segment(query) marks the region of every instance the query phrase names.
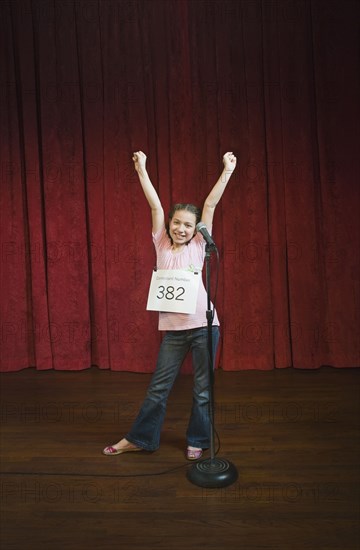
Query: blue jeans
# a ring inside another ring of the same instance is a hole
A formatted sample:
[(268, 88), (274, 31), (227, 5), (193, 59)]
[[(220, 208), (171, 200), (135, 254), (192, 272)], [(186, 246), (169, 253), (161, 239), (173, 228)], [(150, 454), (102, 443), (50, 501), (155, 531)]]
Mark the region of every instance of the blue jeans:
[[(191, 413), (186, 434), (187, 444), (198, 448), (210, 448), (209, 392), (209, 357), (207, 343), (207, 327), (188, 330), (166, 332), (161, 344), (156, 369), (153, 375), (144, 401), (134, 423), (129, 432), (125, 437), (128, 441), (148, 451), (155, 451), (160, 445), (160, 434), (166, 411), (167, 399), (187, 353), (191, 350), (194, 375), (193, 400)], [(212, 338), (213, 356), (215, 360), (219, 337), (219, 326), (212, 326)]]

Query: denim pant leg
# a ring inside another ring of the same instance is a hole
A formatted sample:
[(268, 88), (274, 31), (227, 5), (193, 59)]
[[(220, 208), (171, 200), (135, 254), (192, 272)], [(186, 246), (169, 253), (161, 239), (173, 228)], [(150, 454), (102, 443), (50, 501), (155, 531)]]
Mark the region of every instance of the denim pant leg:
[[(207, 342), (207, 328), (202, 328), (197, 330), (192, 341), (191, 348), (192, 352), (194, 376), (193, 401), (191, 413), (186, 435), (188, 445), (204, 449), (210, 447), (210, 435), (209, 400), (209, 358)], [(218, 326), (212, 326), (212, 341), (213, 357), (215, 362), (216, 353), (220, 335)]]
[(183, 361), (190, 348), (190, 344), (189, 340), (186, 336), (187, 331), (170, 331), (165, 334), (160, 347), (156, 369), (153, 375), (144, 401), (137, 417), (129, 433), (125, 436), (128, 441), (149, 451), (154, 451), (159, 447), (160, 441), (160, 434), (165, 415), (167, 400)]

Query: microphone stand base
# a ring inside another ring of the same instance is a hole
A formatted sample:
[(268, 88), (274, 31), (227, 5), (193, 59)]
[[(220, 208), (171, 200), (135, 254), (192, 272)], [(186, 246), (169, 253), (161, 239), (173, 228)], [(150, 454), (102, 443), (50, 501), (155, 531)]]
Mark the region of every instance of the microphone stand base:
[(238, 477), (238, 473), (236, 467), (229, 461), (225, 459), (215, 457), (198, 461), (189, 468), (186, 475), (189, 481), (194, 484), (201, 487), (218, 488), (225, 487), (235, 482)]

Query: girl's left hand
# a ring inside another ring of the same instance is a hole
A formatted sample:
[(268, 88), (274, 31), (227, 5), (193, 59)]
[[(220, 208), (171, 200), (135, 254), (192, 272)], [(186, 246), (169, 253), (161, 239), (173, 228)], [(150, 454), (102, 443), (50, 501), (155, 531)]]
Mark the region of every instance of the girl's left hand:
[(224, 167), (226, 171), (231, 171), (231, 172), (235, 169), (237, 160), (235, 156), (232, 152), (227, 152), (223, 157), (223, 161)]

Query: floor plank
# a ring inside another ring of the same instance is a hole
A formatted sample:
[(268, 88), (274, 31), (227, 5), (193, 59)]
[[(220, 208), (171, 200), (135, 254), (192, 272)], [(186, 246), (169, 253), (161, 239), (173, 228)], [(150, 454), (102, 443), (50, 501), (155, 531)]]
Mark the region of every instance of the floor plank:
[(160, 449), (154, 453), (128, 454), (116, 457), (103, 457), (101, 448), (118, 440), (129, 428), (144, 395), (151, 375), (105, 371), (94, 368), (82, 372), (36, 371), (32, 369), (1, 375), (1, 549), (59, 549), (80, 550), (103, 549), (113, 545), (134, 550), (171, 548), (182, 550), (205, 546), (209, 549), (284, 549), (359, 550), (359, 542), (359, 369), (340, 369), (324, 368), (314, 371), (288, 369), (275, 371), (217, 372), (215, 388), (215, 421), (220, 440), (219, 456), (234, 462), (239, 472), (239, 479), (229, 487), (215, 489), (198, 487), (187, 480), (186, 470), (189, 466), (184, 457), (184, 436), (191, 403), (192, 376), (183, 374), (179, 377), (170, 396)]

